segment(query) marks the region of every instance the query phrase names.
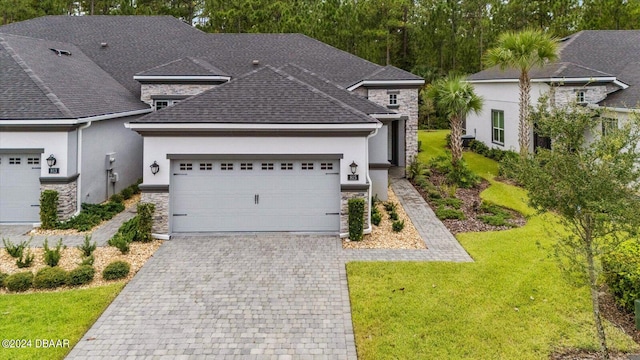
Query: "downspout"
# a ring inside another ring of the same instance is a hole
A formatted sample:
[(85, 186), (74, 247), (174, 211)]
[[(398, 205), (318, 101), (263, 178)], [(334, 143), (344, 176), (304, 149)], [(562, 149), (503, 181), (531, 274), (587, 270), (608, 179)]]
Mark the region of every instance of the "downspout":
[(365, 155), (366, 173), (366, 180), (369, 185), (368, 196), (368, 210), (369, 214), (368, 215), (367, 228), (363, 230), (363, 234), (370, 234), (372, 231), (371, 215), (372, 197), (372, 181), (370, 177), (369, 166), (369, 140), (378, 133), (379, 129), (380, 128), (376, 127), (373, 133), (367, 136), (367, 142)]
[(77, 179), (77, 210), (73, 216), (77, 216), (80, 213), (82, 201), (81, 194), (82, 167), (82, 153), (83, 155), (82, 146), (82, 136), (83, 130), (91, 126), (93, 121), (89, 121), (78, 128), (77, 153), (77, 160), (78, 162), (77, 167), (77, 171), (79, 175)]

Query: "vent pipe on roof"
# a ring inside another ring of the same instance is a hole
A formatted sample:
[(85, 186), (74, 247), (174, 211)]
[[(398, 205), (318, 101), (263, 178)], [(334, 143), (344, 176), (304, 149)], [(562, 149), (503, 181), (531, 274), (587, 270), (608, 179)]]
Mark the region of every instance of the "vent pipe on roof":
[(252, 63), (254, 66), (258, 66), (260, 64), (259, 60), (256, 59), (252, 61)]
[(107, 42), (103, 42), (100, 44), (102, 48), (104, 48), (108, 47), (108, 43)]

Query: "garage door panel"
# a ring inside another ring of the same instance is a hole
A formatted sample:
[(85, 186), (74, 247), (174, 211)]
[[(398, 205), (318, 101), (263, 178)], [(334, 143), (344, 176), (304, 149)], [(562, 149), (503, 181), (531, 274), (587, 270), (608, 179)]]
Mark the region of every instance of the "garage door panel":
[[(181, 160), (172, 162), (173, 172), (187, 175), (172, 175), (171, 186), (171, 213), (179, 216), (172, 216), (172, 232), (241, 231), (337, 231), (339, 227), (339, 197), (340, 191), (339, 176), (336, 171), (320, 170), (320, 161), (311, 167), (308, 160), (303, 171), (303, 161), (224, 161), (208, 162), (211, 170), (203, 171), (198, 161)], [(327, 160), (325, 164), (331, 162), (334, 169), (338, 168), (338, 162)], [(181, 166), (185, 169), (191, 164), (192, 171), (179, 170)], [(223, 164), (231, 170), (222, 170)]]
[(39, 220), (40, 174), (40, 154), (4, 154), (0, 156), (0, 222), (34, 222)]

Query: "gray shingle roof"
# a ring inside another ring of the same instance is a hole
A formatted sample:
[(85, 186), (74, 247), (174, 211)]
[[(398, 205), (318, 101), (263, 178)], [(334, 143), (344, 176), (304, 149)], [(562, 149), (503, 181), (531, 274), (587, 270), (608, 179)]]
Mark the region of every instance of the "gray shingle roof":
[[(609, 95), (607, 99), (601, 103), (608, 106), (635, 107), (640, 101), (640, 68), (637, 64), (640, 57), (640, 30), (590, 30), (578, 32), (563, 39), (560, 45), (560, 59), (558, 63), (550, 64), (542, 69), (534, 69), (531, 73), (531, 78), (547, 78), (551, 77), (568, 78), (616, 77), (620, 81), (630, 85), (627, 89), (621, 90)], [(512, 70), (500, 71), (496, 66), (473, 74), (468, 78), (471, 80), (510, 79), (518, 79), (517, 71)]]
[(227, 76), (229, 75), (212, 65), (206, 61), (201, 59), (197, 59), (190, 57), (179, 59), (160, 65), (148, 70), (140, 72), (135, 75), (144, 76), (193, 76), (200, 75), (204, 76), (209, 75)]
[(284, 72), (269, 66), (264, 66), (255, 71), (169, 107), (138, 119), (132, 123), (240, 123), (291, 124), (336, 124), (377, 123), (377, 121), (364, 113), (305, 83)]
[[(145, 109), (148, 107), (94, 63), (75, 46), (71, 44), (5, 34), (0, 34), (4, 52), (11, 56), (3, 56), (2, 84), (8, 84), (1, 89), (7, 95), (7, 99), (2, 100), (4, 104), (0, 107), (1, 119), (12, 119), (76, 118)], [(27, 76), (13, 74), (16, 66), (10, 64), (12, 59)], [(59, 55), (50, 49), (67, 50), (71, 55)], [(7, 76), (18, 76), (13, 82), (5, 81)], [(4, 70), (5, 66), (12, 72), (5, 74)], [(53, 106), (45, 105), (47, 99)], [(41, 92), (35, 92), (34, 84)], [(32, 107), (32, 102), (38, 105)], [(23, 93), (26, 89), (29, 93)]]
[(376, 104), (325, 79), (316, 74), (294, 64), (287, 64), (279, 69), (310, 85), (319, 90), (352, 107), (366, 114), (394, 114), (397, 113), (383, 106)]
[(388, 65), (377, 70), (363, 78), (363, 80), (423, 80), (422, 78), (407, 71), (403, 70), (391, 65)]

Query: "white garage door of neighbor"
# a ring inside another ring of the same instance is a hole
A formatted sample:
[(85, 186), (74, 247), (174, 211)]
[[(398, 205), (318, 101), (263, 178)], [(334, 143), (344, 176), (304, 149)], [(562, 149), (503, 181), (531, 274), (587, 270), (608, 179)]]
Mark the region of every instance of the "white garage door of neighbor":
[(172, 232), (277, 231), (308, 231), (312, 232), (327, 231), (335, 232), (339, 230), (340, 220), (340, 195), (339, 164), (338, 160), (200, 160), (172, 160), (172, 173), (170, 186), (171, 200), (170, 208), (172, 221)]
[(0, 154), (0, 222), (35, 222), (39, 220), (40, 173), (40, 154)]

